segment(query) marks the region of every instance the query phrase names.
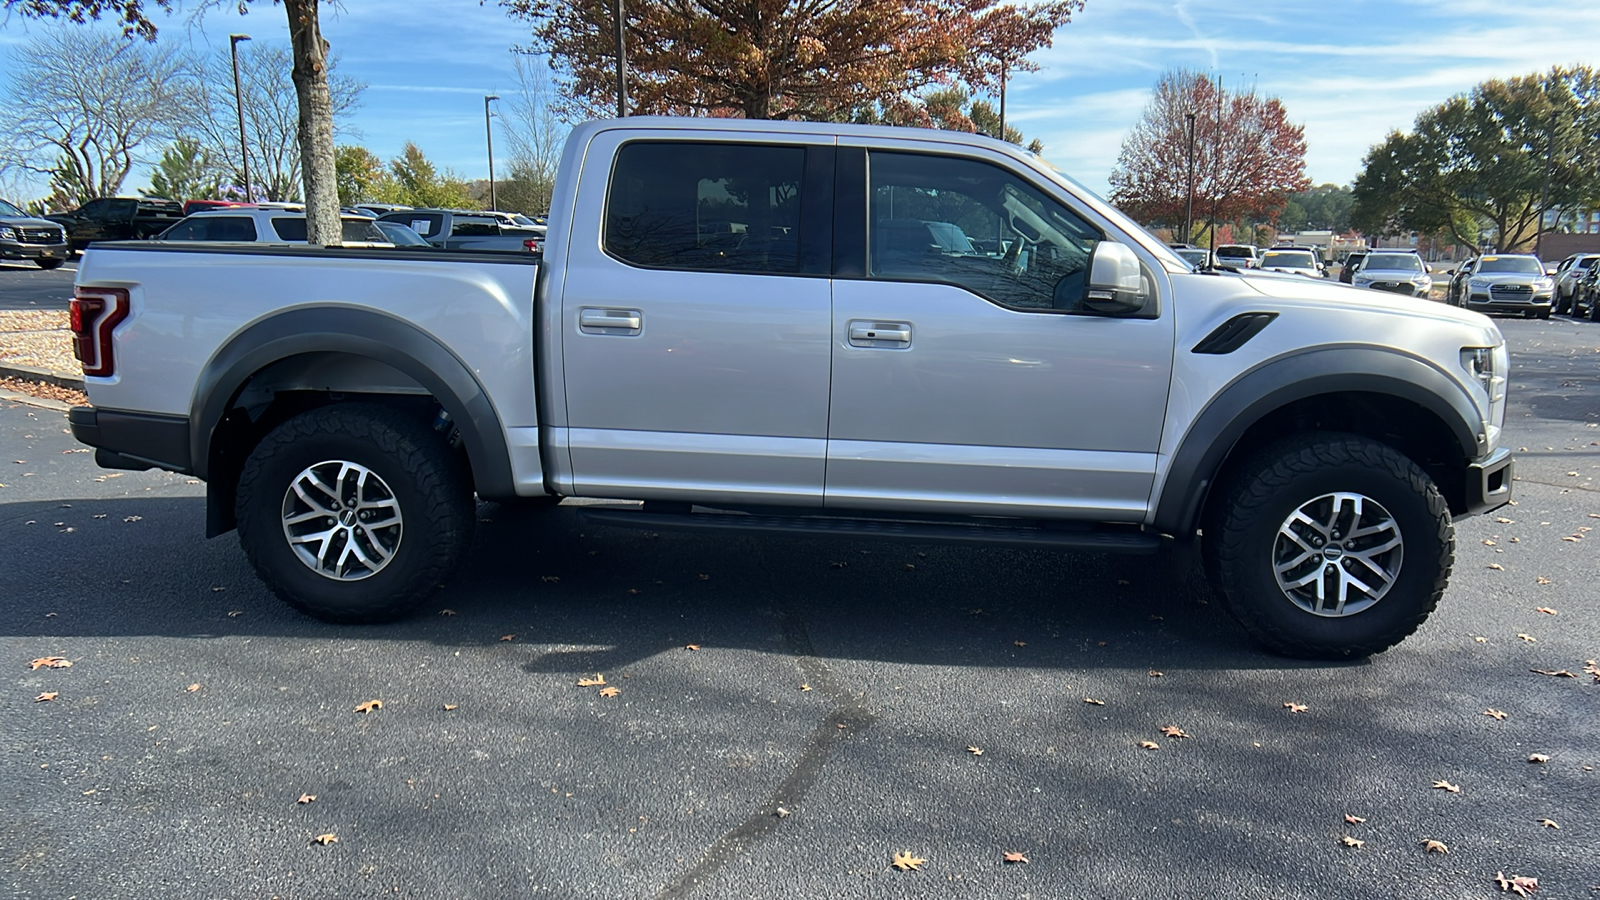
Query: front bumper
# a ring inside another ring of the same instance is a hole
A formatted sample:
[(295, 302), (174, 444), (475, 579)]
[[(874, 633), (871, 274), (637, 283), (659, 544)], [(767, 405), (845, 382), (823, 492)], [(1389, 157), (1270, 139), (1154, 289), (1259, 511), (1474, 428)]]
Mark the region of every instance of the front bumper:
[(1465, 496), (1465, 515), (1475, 515), (1487, 512), (1505, 505), (1511, 501), (1514, 470), (1514, 458), (1508, 448), (1503, 448), (1469, 464), (1466, 471)]
[(1481, 290), (1471, 289), (1466, 298), (1466, 306), (1475, 311), (1507, 311), (1511, 312), (1546, 311), (1552, 308), (1552, 291), (1547, 291), (1509, 296), (1500, 292), (1488, 292)]
[(63, 243), (54, 245), (25, 243), (9, 241), (0, 241), (0, 259), (20, 259), (24, 260), (53, 259), (67, 260), (70, 255), (69, 244)]

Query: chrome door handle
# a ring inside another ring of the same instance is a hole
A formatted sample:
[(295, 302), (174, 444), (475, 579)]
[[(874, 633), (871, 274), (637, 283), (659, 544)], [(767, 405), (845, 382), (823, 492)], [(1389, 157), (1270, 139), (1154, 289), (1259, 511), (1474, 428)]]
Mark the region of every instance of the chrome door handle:
[(859, 320), (848, 323), (848, 341), (852, 346), (863, 347), (902, 348), (909, 347), (912, 337), (912, 323)]
[(579, 331), (591, 334), (607, 334), (636, 335), (642, 332), (642, 312), (638, 310), (606, 308), (581, 308), (579, 312)]

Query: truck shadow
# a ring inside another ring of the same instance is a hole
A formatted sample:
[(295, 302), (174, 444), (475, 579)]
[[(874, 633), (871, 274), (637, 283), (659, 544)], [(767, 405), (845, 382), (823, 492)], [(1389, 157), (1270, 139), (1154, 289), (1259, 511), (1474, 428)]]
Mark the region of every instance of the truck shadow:
[(1130, 557), (977, 547), (645, 532), (583, 525), (570, 505), (532, 514), (481, 504), (477, 538), (459, 574), (409, 619), (382, 626), (331, 626), (303, 616), (283, 604), (258, 581), (232, 535), (203, 540), (204, 501), (194, 497), (86, 499), (0, 505), (0, 534), (12, 549), (0, 562), (0, 580), (11, 587), (0, 627), (5, 636), (261, 636), (426, 642), (453, 647), (486, 646), (508, 639), (524, 649), (523, 666), (529, 673), (614, 671), (688, 644), (745, 648), (777, 654), (946, 666), (1169, 668), (1291, 668), (1316, 665), (1278, 658), (1259, 650), (1215, 603), (1196, 566), (1164, 556)]

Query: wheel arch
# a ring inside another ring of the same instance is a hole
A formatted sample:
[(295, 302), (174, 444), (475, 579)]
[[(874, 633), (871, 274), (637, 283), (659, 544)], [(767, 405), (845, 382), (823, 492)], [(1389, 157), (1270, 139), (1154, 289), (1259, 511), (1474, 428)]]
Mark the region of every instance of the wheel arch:
[(1458, 382), (1425, 360), (1385, 350), (1353, 347), (1315, 350), (1269, 361), (1237, 378), (1208, 403), (1185, 434), (1168, 468), (1153, 522), (1155, 529), (1184, 539), (1195, 532), (1209, 494), (1228, 469), (1259, 447), (1300, 428), (1345, 431), (1390, 444), (1416, 461), (1435, 481), (1455, 512), (1465, 508), (1464, 480), (1466, 463), (1486, 451), (1476, 406)]
[(207, 536), (215, 536), (233, 528), (233, 484), (254, 440), (240, 440), (239, 398), (255, 383), (285, 389), (395, 397), (430, 396), (450, 417), (458, 429), (471, 468), (474, 487), (484, 498), (506, 497), (515, 495), (509, 454), (501, 421), (480, 382), (463, 361), (437, 340), (409, 323), (371, 310), (323, 306), (289, 310), (254, 323), (230, 339), (212, 356), (200, 373), (191, 404), (190, 452), (196, 475), (208, 481)]

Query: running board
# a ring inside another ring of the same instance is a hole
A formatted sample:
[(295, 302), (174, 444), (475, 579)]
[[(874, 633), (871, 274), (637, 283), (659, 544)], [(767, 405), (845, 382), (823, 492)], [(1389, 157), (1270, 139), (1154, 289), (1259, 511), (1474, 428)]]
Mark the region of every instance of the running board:
[(710, 531), (812, 535), (895, 540), (914, 542), (940, 542), (995, 545), (1025, 548), (1051, 548), (1108, 553), (1151, 554), (1158, 552), (1163, 541), (1157, 536), (1130, 529), (1120, 530), (1074, 525), (991, 524), (975, 520), (951, 521), (929, 521), (748, 514), (673, 512), (669, 513), (580, 507), (577, 513), (583, 522), (599, 525), (657, 530)]

